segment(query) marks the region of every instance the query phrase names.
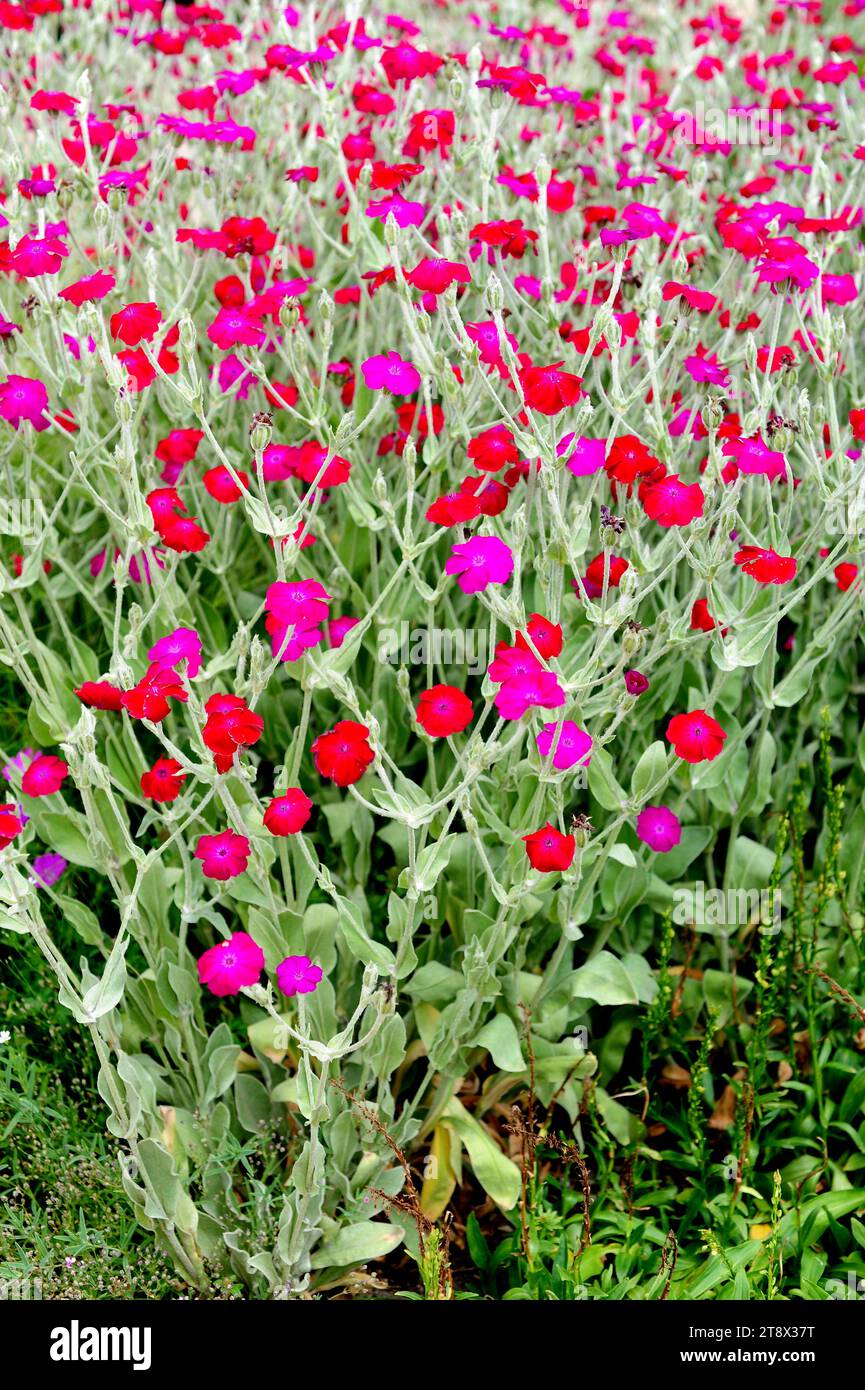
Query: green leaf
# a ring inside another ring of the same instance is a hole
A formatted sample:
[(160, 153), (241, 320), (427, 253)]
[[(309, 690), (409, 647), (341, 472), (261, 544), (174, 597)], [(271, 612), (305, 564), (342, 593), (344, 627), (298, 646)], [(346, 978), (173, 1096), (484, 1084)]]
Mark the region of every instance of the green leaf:
[(652, 789), (663, 777), (667, 768), (667, 754), (664, 744), (660, 741), (654, 741), (642, 754), (634, 770), (631, 781), (631, 795), (634, 800), (641, 801), (647, 797)]
[(729, 879), (731, 888), (738, 891), (767, 887), (775, 861), (774, 850), (744, 836), (738, 836), (733, 847)]
[(571, 975), (571, 992), (573, 997), (589, 999), (597, 1003), (609, 1006), (652, 1002), (657, 992), (657, 985), (647, 961), (641, 956), (630, 953), (620, 959), (606, 951), (601, 951)]
[(488, 1131), (453, 1097), (443, 1113), (442, 1118), (448, 1120), (466, 1148), (476, 1178), (488, 1195), (504, 1210), (510, 1210), (516, 1205), (521, 1191), (521, 1176), (518, 1168), (498, 1147)]
[(105, 939), (97, 918), (91, 910), (83, 904), (66, 895), (58, 895), (58, 904), (61, 908), (64, 916), (72, 925), (81, 937), (87, 944), (98, 947), (102, 946)]
[(588, 776), (588, 789), (604, 810), (620, 811), (627, 799), (624, 791), (613, 774), (610, 754), (602, 747), (595, 747), (592, 753)]
[(320, 1244), (310, 1257), (310, 1268), (319, 1269), (354, 1266), (382, 1257), (398, 1247), (404, 1237), (404, 1229), (388, 1222), (370, 1221), (361, 1221), (342, 1228), (333, 1238)]
[(521, 1073), (527, 1068), (523, 1057), (516, 1027), (512, 1019), (507, 1014), (498, 1014), (483, 1027), (475, 1037), (472, 1045), (487, 1048), (496, 1066), (506, 1072)]
[(270, 1123), (272, 1116), (271, 1098), (265, 1086), (256, 1078), (244, 1072), (238, 1072), (235, 1078), (234, 1091), (238, 1120), (243, 1129), (249, 1133), (261, 1133)]
[(129, 942), (129, 937), (117, 937), (105, 966), (102, 977), (96, 984), (87, 989), (82, 998), (82, 1010), (86, 1022), (94, 1022), (115, 1008), (122, 998), (126, 982), (126, 968), (125, 957)]
[(385, 946), (371, 939), (364, 926), (360, 911), (356, 904), (344, 897), (339, 896), (336, 901), (339, 931), (351, 954), (362, 963), (375, 966), (381, 974), (393, 976), (395, 970), (395, 959), (391, 951)]

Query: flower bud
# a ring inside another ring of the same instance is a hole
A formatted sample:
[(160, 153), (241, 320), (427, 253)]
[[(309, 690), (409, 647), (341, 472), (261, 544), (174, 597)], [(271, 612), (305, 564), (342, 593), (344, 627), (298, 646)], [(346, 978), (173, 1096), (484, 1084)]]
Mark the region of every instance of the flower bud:
[(502, 310), (504, 303), (504, 295), (500, 280), (497, 275), (491, 273), (487, 287), (487, 301), (490, 311), (494, 314)]
[(589, 843), (593, 831), (593, 827), (590, 818), (583, 814), (579, 814), (572, 817), (572, 832), (574, 836), (575, 844), (578, 850), (584, 850)]
[(197, 341), (197, 331), (194, 322), (187, 316), (183, 316), (179, 323), (179, 344), (184, 355), (188, 357), (194, 353)]
[(721, 399), (714, 395), (708, 395), (702, 407), (700, 413), (703, 425), (711, 432), (716, 431), (719, 427), (724, 417), (723, 405)]
[(386, 246), (391, 249), (396, 247), (399, 242), (399, 234), (400, 230), (394, 214), (391, 211), (386, 218), (384, 230), (384, 238)]
[(294, 301), (287, 299), (280, 305), (279, 316), (280, 324), (285, 332), (293, 332), (300, 320), (300, 310), (298, 304)]
[(633, 624), (628, 624), (622, 639), (622, 649), (625, 659), (629, 661), (638, 654), (643, 645), (642, 629)]
[(259, 455), (265, 450), (271, 441), (273, 430), (273, 422), (272, 415), (268, 412), (257, 412), (252, 418), (249, 430), (249, 443), (254, 454)]

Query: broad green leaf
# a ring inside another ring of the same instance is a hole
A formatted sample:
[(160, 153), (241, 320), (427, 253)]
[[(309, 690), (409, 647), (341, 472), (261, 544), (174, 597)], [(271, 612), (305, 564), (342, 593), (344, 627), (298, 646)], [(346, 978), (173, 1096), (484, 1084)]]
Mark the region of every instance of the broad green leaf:
[(571, 992), (573, 997), (590, 999), (597, 1003), (608, 1006), (651, 1002), (657, 992), (657, 984), (645, 959), (635, 954), (629, 954), (620, 959), (607, 951), (601, 951), (571, 975)]
[(518, 1168), (499, 1148), (488, 1131), (453, 1097), (441, 1116), (450, 1123), (467, 1150), (473, 1170), (478, 1181), (490, 1197), (505, 1210), (509, 1210), (515, 1206), (521, 1190), (521, 1176)]

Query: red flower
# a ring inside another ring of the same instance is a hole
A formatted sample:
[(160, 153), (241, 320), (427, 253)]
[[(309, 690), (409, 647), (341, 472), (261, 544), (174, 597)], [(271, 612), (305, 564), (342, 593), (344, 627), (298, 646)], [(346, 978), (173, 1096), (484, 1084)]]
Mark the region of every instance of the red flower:
[(532, 867), (541, 872), (565, 871), (572, 865), (575, 852), (575, 839), (573, 835), (564, 835), (548, 822), (543, 828), (522, 837), (526, 845), (526, 852)]
[(204, 876), (221, 881), (225, 881), (242, 873), (246, 870), (250, 853), (250, 843), (246, 837), (235, 833), (229, 829), (213, 835), (204, 835), (199, 838), (195, 851), (195, 857), (201, 861)]
[(74, 693), (85, 706), (102, 710), (119, 711), (123, 708), (122, 701), (123, 692), (108, 681), (88, 682), (83, 683)]
[(111, 316), (110, 327), (112, 337), (123, 342), (130, 348), (137, 347), (140, 342), (152, 340), (156, 334), (162, 321), (160, 311), (154, 302), (135, 302), (127, 305)]
[(473, 707), (468, 697), (456, 687), (440, 684), (427, 690), (421, 695), (416, 712), (416, 717), (419, 724), (430, 737), (446, 737), (463, 731), (473, 719)]
[(231, 504), (239, 500), (243, 494), (243, 490), (249, 490), (249, 477), (241, 468), (235, 471), (243, 487), (236, 484), (229, 469), (223, 464), (218, 464), (204, 473), (202, 480), (208, 494), (223, 505)]
[(264, 825), (272, 835), (283, 837), (300, 832), (310, 819), (313, 803), (300, 788), (289, 788), (285, 793), (275, 796), (266, 808), (263, 819)]
[[(158, 442), (155, 452), (156, 459), (166, 465), (163, 475), (165, 481), (173, 483), (184, 465), (194, 459), (199, 445), (204, 436), (203, 431), (196, 429), (175, 429)], [(169, 470), (174, 470), (174, 476), (171, 476)]]
[(332, 780), (339, 786), (348, 786), (360, 780), (367, 768), (374, 761), (374, 754), (368, 743), (369, 728), (355, 721), (343, 720), (337, 723), (334, 729), (318, 736), (312, 745), (312, 753), (318, 773)]
[(856, 580), (858, 573), (858, 566), (851, 562), (843, 562), (834, 568), (834, 574), (840, 591), (845, 592), (852, 587)]
[(174, 758), (159, 758), (150, 770), (141, 775), (140, 784), (143, 794), (156, 802), (165, 803), (173, 802), (181, 793), (183, 783), (188, 775)]
[(686, 484), (676, 475), (671, 474), (648, 486), (642, 498), (643, 507), (647, 516), (665, 528), (688, 525), (703, 513), (704, 495), (698, 483)]
[(178, 553), (200, 552), (208, 543), (211, 537), (194, 518), (184, 515), (186, 508), (175, 488), (167, 487), (153, 490), (145, 500), (151, 512), (154, 527), (166, 546)]
[(855, 438), (860, 441), (865, 441), (865, 409), (851, 409), (849, 417), (849, 421)]
[(57, 793), (68, 773), (68, 765), (61, 759), (52, 755), (40, 755), (31, 762), (23, 774), (22, 783), (22, 791), (27, 795), (34, 798)]
[(5, 849), (20, 833), (24, 826), (24, 822), (19, 815), (14, 804), (0, 805), (0, 850)]
[(145, 675), (135, 686), (121, 694), (121, 706), (134, 718), (146, 719), (152, 722), (161, 722), (170, 712), (169, 698), (186, 703), (188, 695), (174, 669), (159, 663), (152, 663)]
[(460, 492), (469, 492), (476, 497), (481, 514), (488, 517), (498, 516), (506, 509), (509, 498), (508, 488), (502, 483), (495, 480), (491, 480), (484, 483), (481, 477), (465, 479), (460, 485)]
[(676, 715), (670, 721), (665, 735), (672, 745), (677, 756), (692, 764), (713, 759), (721, 753), (727, 735), (715, 719), (708, 715), (706, 711), (698, 709), (685, 714)]
[[(545, 659), (554, 658), (560, 655), (563, 645), (563, 635), (561, 626), (553, 623), (539, 614), (532, 613), (527, 623), (527, 632), (538, 655)], [(525, 650), (531, 650), (526, 639), (521, 632), (516, 632), (515, 645)]]
[(695, 631), (710, 632), (716, 627), (716, 623), (709, 612), (707, 599), (702, 598), (695, 601), (692, 607), (690, 618), (690, 630)]
[(475, 467), (483, 472), (492, 473), (507, 465), (515, 464), (519, 459), (519, 454), (511, 431), (505, 425), (496, 425), (475, 436), (469, 443), (467, 452)]
[[(607, 573), (607, 589), (618, 587), (622, 577), (629, 567), (629, 563), (624, 558), (608, 552), (605, 557), (604, 553), (597, 555), (590, 563), (584, 576), (584, 586), (590, 599), (599, 597), (603, 592), (605, 569)], [(574, 587), (578, 588), (575, 580)]]
[(218, 693), (209, 698), (204, 707), (208, 717), (202, 733), (203, 742), (214, 755), (214, 761), (218, 772), (224, 773), (230, 770), (236, 753), (241, 749), (256, 743), (263, 733), (264, 725), (263, 718), (249, 709), (244, 698)]
[(115, 278), (111, 272), (101, 271), (96, 272), (75, 282), (59, 292), (57, 297), (79, 307), (86, 302), (99, 301), (115, 287)]
[(444, 495), (431, 504), (425, 514), (425, 519), (436, 525), (450, 527), (475, 519), (481, 514), (480, 500), (462, 487), (458, 490)]
[(529, 367), (520, 372), (519, 377), (526, 405), (546, 416), (554, 416), (577, 402), (581, 394), (582, 378), (570, 373), (559, 370), (561, 363), (556, 363), (546, 367)]
[(781, 556), (772, 549), (764, 549), (754, 546), (745, 546), (735, 553), (734, 562), (747, 574), (761, 584), (774, 584), (779, 585), (789, 583), (795, 576), (798, 565), (793, 556)]
[(460, 262), (454, 262), (441, 258), (432, 258), (424, 257), (413, 270), (405, 274), (405, 279), (413, 288), (438, 295), (443, 293), (452, 283), (469, 284), (471, 279), (468, 267)]
[(635, 435), (624, 435), (613, 440), (604, 466), (609, 478), (619, 483), (630, 486), (639, 477), (648, 476), (661, 466), (659, 461), (643, 443)]

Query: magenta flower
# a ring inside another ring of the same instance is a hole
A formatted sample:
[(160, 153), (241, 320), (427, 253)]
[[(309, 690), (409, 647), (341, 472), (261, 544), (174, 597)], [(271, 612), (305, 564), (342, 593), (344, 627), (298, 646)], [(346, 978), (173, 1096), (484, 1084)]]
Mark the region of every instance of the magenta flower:
[(406, 200), (396, 192), (387, 198), (376, 202), (371, 202), (365, 211), (366, 218), (386, 221), (387, 217), (392, 214), (398, 226), (402, 228), (409, 226), (420, 226), (424, 221), (426, 214), (426, 209), (422, 203)]
[(48, 853), (36, 857), (33, 861), (32, 866), (33, 875), (31, 880), (47, 887), (53, 886), (60, 878), (68, 866), (68, 862), (62, 855), (54, 853)]
[(34, 750), (29, 747), (25, 747), (18, 752), (2, 769), (2, 774), (5, 779), (11, 782), (13, 771), (17, 771), (23, 773), (28, 765), (34, 761), (38, 755)]
[(258, 319), (242, 308), (221, 308), (207, 331), (208, 338), (220, 349), (227, 350), (239, 344), (249, 346), (259, 347), (265, 342), (266, 334)]
[(250, 853), (250, 842), (246, 837), (235, 833), (229, 829), (212, 835), (204, 835), (199, 838), (194, 854), (201, 861), (204, 877), (225, 881), (242, 873), (246, 870)]
[(278, 988), (286, 997), (314, 992), (323, 977), (323, 971), (307, 957), (302, 955), (286, 957), (278, 966), (276, 972)]
[(198, 972), (200, 984), (207, 986), (214, 995), (224, 997), (238, 994), (243, 987), (258, 983), (265, 961), (263, 951), (246, 932), (238, 931), (232, 934), (231, 938), (208, 949), (198, 960)]
[(666, 806), (647, 806), (639, 814), (636, 824), (636, 831), (638, 838), (656, 852), (666, 853), (673, 849), (681, 840), (681, 823), (675, 814)]
[[(604, 466), (606, 458), (606, 439), (580, 436), (566, 461), (566, 467), (577, 477), (592, 475), (600, 471)], [(562, 439), (557, 447), (557, 456), (567, 453), (575, 438), (574, 434), (569, 434)]]
[(783, 452), (770, 449), (759, 436), (744, 439), (740, 438), (725, 440), (721, 452), (726, 456), (732, 458), (743, 473), (750, 475), (761, 475), (773, 480), (786, 477), (786, 460)]
[(627, 692), (635, 697), (641, 695), (649, 689), (649, 681), (642, 673), (634, 669), (625, 672), (624, 679)]
[(151, 661), (170, 666), (176, 669), (180, 661), (185, 660), (187, 664), (186, 673), (189, 678), (195, 678), (201, 667), (202, 643), (199, 635), (194, 628), (180, 627), (158, 640), (149, 651), (148, 655)]
[(346, 615), (329, 621), (327, 625), (327, 633), (329, 645), (335, 649), (341, 647), (349, 631), (359, 623), (359, 619)]
[(304, 651), (321, 643), (324, 638), (320, 624), (328, 620), (330, 597), (317, 580), (304, 580), (287, 583), (278, 581), (270, 585), (265, 598), (266, 628), (271, 637), (273, 656), (284, 662), (295, 661), (304, 655)]
[(365, 360), (361, 365), (364, 382), (369, 390), (384, 390), (396, 395), (408, 395), (418, 391), (421, 385), (421, 377), (414, 365), (404, 359), (395, 350), (385, 354), (374, 356)]
[(476, 593), (484, 590), (491, 584), (506, 584), (513, 572), (514, 564), (512, 552), (506, 543), (494, 536), (473, 536), (470, 540), (454, 545), (445, 566), (446, 573), (458, 576), (459, 587), (466, 594)]
[[(593, 741), (590, 735), (570, 720), (563, 720), (552, 761), (554, 767), (560, 770), (566, 770), (577, 764), (587, 766), (590, 760)], [(556, 723), (546, 723), (535, 739), (542, 757), (548, 757), (553, 747), (558, 726)]]
[(684, 366), (694, 381), (713, 384), (722, 389), (727, 389), (729, 385), (729, 375), (727, 370), (713, 358), (697, 355), (693, 355), (684, 358)]
[(565, 703), (565, 693), (554, 674), (539, 667), (536, 670), (505, 681), (495, 697), (495, 706), (501, 718), (508, 720), (520, 719), (529, 709), (538, 707), (550, 709), (561, 708)]
[(10, 375), (0, 387), (0, 416), (17, 430), (22, 420), (28, 421), (36, 431), (42, 431), (49, 427), (49, 421), (46, 417), (48, 402), (48, 393), (42, 381), (17, 375)]

